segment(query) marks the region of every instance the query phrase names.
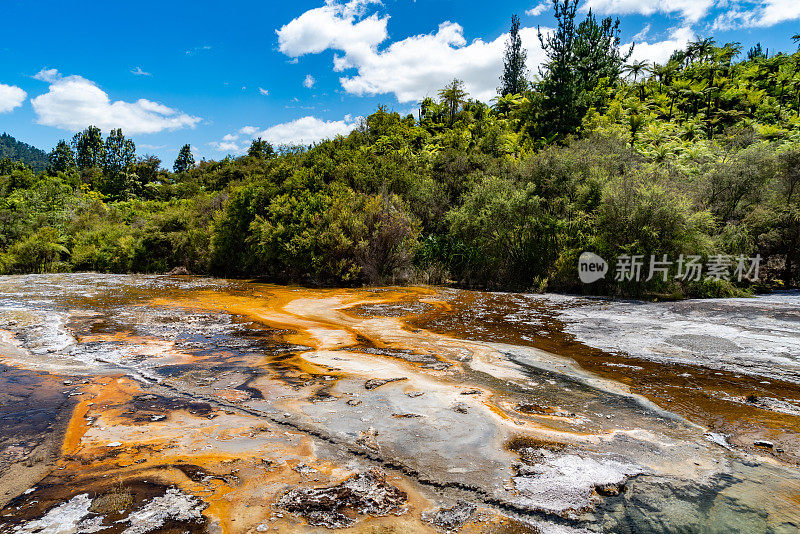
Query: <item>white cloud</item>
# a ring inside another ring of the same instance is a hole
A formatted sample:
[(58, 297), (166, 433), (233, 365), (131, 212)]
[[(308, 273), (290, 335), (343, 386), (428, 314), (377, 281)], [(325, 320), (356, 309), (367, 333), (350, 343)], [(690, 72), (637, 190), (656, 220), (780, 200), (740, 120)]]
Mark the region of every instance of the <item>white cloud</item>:
[[(677, 13), (689, 22), (694, 23), (698, 21), (706, 15), (714, 4), (714, 0), (590, 0), (582, 7), (604, 15), (615, 14), (619, 15), (632, 14), (639, 14), (647, 16), (657, 13), (669, 14)], [(787, 0), (791, 2), (796, 0)]]
[(9, 112), (22, 105), (27, 96), (26, 92), (19, 87), (0, 83), (0, 113)]
[(712, 25), (712, 29), (720, 31), (742, 28), (769, 27), (783, 22), (800, 19), (800, 3), (796, 0), (764, 0), (756, 7), (744, 10), (739, 2), (734, 2), (730, 10), (717, 16)]
[(46, 82), (51, 83), (55, 82), (61, 78), (61, 76), (57, 69), (43, 69), (33, 76), (34, 80), (35, 79)]
[(642, 42), (650, 31), (652, 25), (648, 23), (637, 33), (633, 36), (632, 41), (635, 42)]
[(759, 21), (759, 25), (764, 26), (770, 26), (781, 22), (800, 19), (800, 3), (795, 0), (768, 0), (763, 3), (761, 16)]
[(94, 125), (106, 131), (115, 128), (121, 128), (128, 134), (155, 133), (164, 130), (171, 130), (187, 127), (194, 127), (202, 119), (185, 114), (159, 103), (143, 99), (133, 102), (111, 101), (108, 95), (93, 82), (80, 76), (69, 76), (63, 77), (54, 69), (40, 71), (35, 77), (51, 84), (48, 92), (35, 98), (31, 101), (38, 118), (37, 123), (72, 131), (78, 131), (90, 125)]
[(277, 30), (280, 51), (293, 58), (312, 53), (319, 53), (328, 49), (346, 50), (352, 55), (367, 54), (388, 37), (387, 28), (388, 16), (380, 17), (376, 13), (364, 18), (367, 5), (381, 3), (376, 0), (355, 0), (342, 4), (332, 0), (327, 0), (325, 6), (309, 10)]
[[(668, 39), (649, 43), (645, 42), (636, 42), (632, 55), (629, 61), (641, 60), (645, 60), (651, 63), (666, 63), (674, 51), (680, 49), (684, 49), (689, 41), (695, 38), (693, 30), (689, 27), (676, 28), (671, 31)], [(631, 44), (622, 45), (622, 50), (626, 50)]]
[[(504, 34), (491, 41), (477, 39), (468, 43), (459, 24), (447, 21), (441, 24), (434, 33), (416, 35), (392, 43), (380, 50), (377, 47), (387, 39), (386, 24), (388, 16), (380, 18), (376, 13), (367, 16), (367, 6), (375, 3), (368, 0), (356, 0), (343, 4), (328, 0), (325, 6), (307, 11), (278, 30), (280, 50), (291, 57), (332, 49), (344, 53), (334, 55), (333, 62), (334, 71), (343, 72), (354, 68), (354, 74), (340, 78), (341, 86), (349, 93), (359, 95), (394, 94), (399, 102), (417, 101), (436, 92), (455, 77), (463, 80), (467, 90), (473, 98), (487, 101), (495, 96), (502, 67), (502, 58), (508, 34)], [(520, 32), (523, 44), (528, 49), (528, 66), (533, 73), (544, 58), (535, 28), (522, 28)]]
[(269, 94), (269, 90), (264, 89), (260, 87), (258, 89), (260, 94), (266, 96), (270, 95)]
[[(495, 96), (502, 68), (502, 59), (508, 35), (504, 34), (489, 42), (478, 39), (468, 43), (463, 35), (463, 29), (458, 23), (444, 22), (439, 27), (436, 33), (413, 36), (393, 43), (384, 50), (370, 55), (362, 61), (353, 65), (358, 71), (357, 75), (340, 79), (343, 88), (348, 92), (359, 95), (369, 94), (394, 93), (399, 102), (416, 101), (434, 93), (454, 78), (462, 79), (472, 98), (487, 101)], [(534, 74), (544, 58), (535, 28), (521, 28), (520, 33), (523, 44), (527, 50), (527, 65)]]
[(131, 73), (138, 76), (152, 76), (152, 74), (141, 69), (141, 67), (136, 67), (135, 69), (131, 69)]
[(313, 76), (309, 74), (307, 74), (303, 82), (303, 86), (309, 89), (313, 87), (315, 83), (315, 80)]
[[(238, 133), (225, 135), (220, 142), (210, 143), (219, 150), (234, 153), (242, 153), (252, 139), (261, 138), (268, 141), (274, 145), (305, 145), (342, 135), (347, 135), (356, 127), (361, 117), (354, 118), (347, 114), (341, 121), (324, 121), (316, 117), (310, 116), (303, 117), (289, 122), (278, 124), (262, 130), (254, 126), (246, 126), (241, 128)], [(240, 134), (246, 137), (241, 139)]]
[(275, 125), (258, 133), (253, 137), (261, 137), (273, 144), (280, 145), (309, 144), (341, 135), (347, 135), (355, 128), (360, 118), (354, 119), (346, 115), (343, 120), (335, 121), (324, 121), (311, 115), (293, 121)]
[(218, 150), (222, 152), (237, 153), (243, 150), (237, 143), (228, 141), (224, 141), (219, 143), (212, 143)]
[(218, 142), (210, 142), (207, 144), (219, 151), (234, 154), (243, 152), (244, 147), (239, 145), (238, 141), (240, 136), (237, 132), (231, 134), (227, 134)]
[(543, 2), (525, 11), (525, 14), (529, 16), (538, 16), (542, 14), (550, 7), (547, 3)]

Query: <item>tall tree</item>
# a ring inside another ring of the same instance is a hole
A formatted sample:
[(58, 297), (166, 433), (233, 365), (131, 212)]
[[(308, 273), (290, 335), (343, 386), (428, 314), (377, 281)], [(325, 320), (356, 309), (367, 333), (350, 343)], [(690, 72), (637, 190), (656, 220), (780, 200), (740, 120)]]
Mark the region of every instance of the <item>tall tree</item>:
[(747, 57), (748, 60), (752, 60), (761, 58), (765, 58), (768, 56), (763, 49), (761, 43), (757, 41), (756, 45), (755, 45), (748, 50)]
[(587, 87), (593, 87), (598, 79), (603, 78), (616, 79), (620, 74), (622, 66), (632, 53), (634, 44), (624, 53), (619, 50), (620, 38), (620, 20), (607, 17), (598, 21), (590, 9), (586, 18), (578, 26), (576, 30), (575, 49), (575, 58), (579, 74)]
[(506, 96), (510, 94), (519, 94), (526, 90), (528, 85), (527, 78), (527, 69), (525, 64), (527, 55), (526, 51), (522, 46), (522, 42), (519, 33), (520, 24), (518, 15), (514, 14), (511, 18), (511, 22), (509, 38), (506, 44), (503, 73), (500, 78), (501, 82), (501, 86), (499, 90), (501, 96)]
[(468, 94), (464, 88), (464, 82), (458, 79), (454, 79), (438, 92), (441, 101), (447, 106), (451, 125), (454, 120), (455, 116), (458, 112), (465, 101)]
[(125, 138), (121, 129), (112, 129), (105, 142), (103, 164), (103, 169), (106, 174), (115, 174), (123, 172), (129, 168), (135, 161), (135, 145), (133, 141)]
[(248, 156), (264, 160), (273, 157), (275, 154), (273, 147), (268, 141), (263, 140), (261, 137), (253, 140), (248, 150)]
[(554, 10), (557, 25), (554, 31), (545, 34), (537, 27), (539, 40), (547, 59), (540, 71), (541, 81), (538, 88), (543, 97), (541, 108), (542, 116), (538, 122), (545, 126), (546, 131), (559, 135), (565, 135), (573, 131), (580, 122), (577, 100), (579, 91), (574, 59), (574, 48), (576, 32), (575, 17), (579, 0), (553, 0)]
[(105, 147), (101, 130), (95, 126), (89, 126), (83, 131), (78, 133), (73, 136), (72, 143), (72, 147), (74, 151), (77, 166), (82, 169), (86, 169), (94, 167), (101, 167), (103, 163)]
[(148, 193), (148, 185), (157, 181), (160, 177), (159, 173), (160, 171), (161, 161), (158, 157), (151, 155), (145, 155), (137, 159), (131, 168), (131, 188), (133, 193), (137, 195), (144, 195)]
[(130, 172), (135, 160), (135, 145), (132, 140), (125, 138), (121, 129), (112, 129), (105, 141), (102, 167), (104, 174), (101, 187), (102, 192), (111, 198), (117, 200), (127, 198), (130, 192), (132, 176)]
[(633, 75), (633, 82), (636, 83), (638, 76), (647, 72), (650, 68), (649, 62), (645, 60), (638, 60), (626, 65), (622, 68), (622, 71), (628, 74)]
[(708, 37), (710, 38), (699, 39), (696, 41), (688, 43), (687, 49), (693, 51), (693, 59), (701, 62), (705, 61), (714, 49), (716, 43), (715, 39)]
[(578, 90), (580, 94), (581, 110), (581, 116), (585, 114), (589, 107), (602, 108), (605, 104), (601, 95), (592, 93), (603, 78), (614, 84), (619, 77), (622, 67), (633, 52), (633, 43), (624, 54), (619, 48), (620, 40), (620, 19), (612, 20), (609, 16), (601, 20), (597, 20), (590, 9), (587, 16), (577, 27), (574, 48), (574, 64), (576, 71)]
[(173, 168), (174, 172), (179, 173), (183, 173), (195, 167), (195, 161), (191, 151), (191, 147), (189, 144), (185, 144), (180, 150), (178, 155), (174, 163)]
[(49, 155), (49, 167), (50, 171), (55, 173), (64, 172), (71, 168), (75, 168), (75, 158), (72, 150), (65, 140), (60, 140)]

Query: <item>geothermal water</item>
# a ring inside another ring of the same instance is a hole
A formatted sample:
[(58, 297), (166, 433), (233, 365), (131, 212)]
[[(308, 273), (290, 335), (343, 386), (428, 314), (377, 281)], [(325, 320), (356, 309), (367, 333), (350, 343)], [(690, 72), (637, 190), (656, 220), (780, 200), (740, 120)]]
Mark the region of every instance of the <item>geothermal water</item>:
[(188, 277), (74, 274), (0, 277), (0, 533), (317, 532), (334, 529), (344, 532), (798, 532), (800, 517), (800, 294), (787, 292), (747, 299), (644, 303), (545, 295), (502, 294), (431, 288), (307, 289), (249, 282)]

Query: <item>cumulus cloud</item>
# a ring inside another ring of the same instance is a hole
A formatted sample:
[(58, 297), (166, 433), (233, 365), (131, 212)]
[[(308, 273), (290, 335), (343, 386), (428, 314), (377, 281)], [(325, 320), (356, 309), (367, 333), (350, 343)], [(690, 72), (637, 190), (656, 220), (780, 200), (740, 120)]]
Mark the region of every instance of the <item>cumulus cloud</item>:
[[(381, 52), (373, 54), (353, 66), (359, 71), (356, 75), (339, 79), (345, 91), (358, 95), (388, 93), (394, 93), (399, 102), (416, 101), (435, 92), (455, 77), (463, 80), (467, 90), (473, 98), (488, 101), (495, 96), (502, 68), (502, 59), (508, 35), (504, 34), (492, 41), (474, 40), (468, 44), (463, 35), (463, 28), (457, 23), (443, 22), (435, 33), (413, 36), (393, 43)], [(535, 73), (544, 58), (535, 28), (521, 28), (520, 33), (523, 45), (527, 50), (527, 67)]]
[(234, 154), (244, 152), (244, 147), (239, 144), (240, 133), (232, 133), (224, 135), (221, 141), (207, 143), (219, 151)]
[(259, 87), (258, 89), (260, 94), (266, 96), (270, 95), (269, 94), (269, 90)]
[(728, 11), (717, 16), (712, 25), (712, 29), (720, 31), (742, 28), (769, 27), (783, 22), (800, 19), (800, 3), (796, 0), (765, 0), (755, 7), (749, 8), (743, 8), (740, 2), (734, 2)]
[(328, 49), (345, 50), (352, 55), (367, 54), (388, 37), (387, 26), (388, 16), (381, 17), (376, 12), (365, 18), (365, 12), (370, 4), (381, 4), (376, 0), (352, 0), (343, 4), (333, 0), (327, 0), (324, 6), (307, 11), (278, 30), (279, 51), (293, 58), (307, 54), (318, 53)]
[[(695, 35), (693, 31), (690, 27), (682, 27), (671, 30), (668, 39), (660, 41), (646, 42), (636, 42), (630, 61), (643, 60), (650, 62), (665, 63), (675, 50), (681, 49), (685, 48), (688, 42), (694, 39)], [(626, 50), (631, 44), (622, 45), (622, 49)]]
[(275, 145), (301, 145), (314, 143), (326, 139), (333, 138), (339, 135), (348, 135), (356, 126), (360, 118), (353, 118), (349, 115), (338, 121), (324, 121), (316, 117), (310, 116), (303, 117), (292, 121), (275, 125), (257, 133), (252, 137), (260, 137)]
[(525, 14), (529, 16), (538, 16), (542, 14), (549, 9), (550, 6), (547, 3), (543, 2), (525, 11)]
[[(356, 70), (353, 74), (341, 77), (339, 81), (346, 92), (357, 95), (394, 94), (399, 102), (412, 102), (433, 94), (455, 77), (464, 81), (467, 90), (473, 98), (488, 100), (495, 96), (502, 67), (502, 60), (507, 33), (489, 42), (479, 39), (469, 42), (465, 39), (463, 29), (459, 24), (447, 21), (442, 23), (435, 32), (411, 36), (383, 47), (379, 47), (388, 37), (386, 26), (389, 16), (380, 17), (377, 13), (367, 14), (369, 5), (377, 3), (367, 0), (354, 0), (344, 4), (329, 0), (324, 6), (307, 11), (278, 30), (279, 49), (291, 57), (330, 50), (342, 52), (333, 56), (333, 71), (341, 72)], [(523, 44), (528, 49), (528, 66), (534, 73), (543, 59), (543, 54), (534, 28), (522, 28), (520, 32)]]
[(141, 67), (136, 67), (135, 69), (131, 69), (131, 73), (138, 76), (152, 76), (152, 74), (141, 69)]
[[(683, 17), (687, 22), (695, 23), (706, 15), (714, 4), (714, 0), (588, 0), (584, 5), (584, 9), (590, 9), (594, 12), (606, 15), (615, 15), (638, 14), (648, 16), (656, 13), (671, 14), (676, 13)], [(791, 2), (795, 0), (787, 0)]]
[(227, 141), (223, 141), (215, 144), (214, 145), (219, 151), (223, 152), (236, 153), (240, 152), (244, 149), (235, 142)]
[(19, 87), (0, 83), (0, 113), (9, 112), (22, 105), (27, 96), (26, 92)]
[(354, 118), (347, 114), (342, 120), (334, 121), (325, 121), (313, 116), (307, 116), (288, 122), (282, 123), (263, 129), (253, 126), (242, 127), (238, 132), (224, 136), (220, 142), (210, 143), (220, 151), (234, 153), (243, 153), (249, 145), (250, 141), (257, 138), (261, 138), (275, 145), (306, 145), (315, 143), (324, 139), (334, 138), (338, 135), (347, 135), (356, 127), (361, 117)]
[(40, 71), (34, 78), (50, 83), (48, 92), (31, 100), (39, 124), (55, 127), (71, 131), (78, 131), (90, 125), (94, 125), (106, 131), (115, 128), (121, 128), (128, 134), (156, 133), (162, 131), (194, 126), (202, 120), (198, 117), (194, 117), (153, 101), (141, 99), (134, 102), (114, 101), (95, 83), (80, 76), (62, 76), (54, 69)]
[(311, 88), (315, 85), (315, 81), (316, 81), (312, 75), (308, 74), (305, 78), (303, 82), (303, 86), (310, 89)]

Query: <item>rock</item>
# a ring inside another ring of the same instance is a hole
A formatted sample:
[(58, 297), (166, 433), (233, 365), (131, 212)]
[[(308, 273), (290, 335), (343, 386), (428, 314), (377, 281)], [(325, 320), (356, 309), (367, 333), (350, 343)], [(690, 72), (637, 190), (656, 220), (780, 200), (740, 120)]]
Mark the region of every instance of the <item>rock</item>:
[[(159, 531), (166, 523), (175, 521), (200, 523), (204, 521), (202, 511), (207, 506), (195, 496), (185, 494), (175, 488), (169, 488), (164, 495), (154, 498), (138, 510), (115, 523), (129, 523), (129, 527), (121, 531), (125, 534), (142, 534)], [(63, 533), (88, 534), (105, 530), (109, 526), (103, 526), (104, 516), (91, 512), (92, 499), (86, 494), (82, 494), (52, 509), (40, 519), (27, 522), (13, 530), (19, 534), (50, 533)], [(120, 527), (115, 527), (115, 532), (120, 532)]]
[(202, 512), (207, 505), (193, 495), (188, 495), (175, 488), (169, 488), (163, 496), (157, 497), (137, 511), (132, 513), (124, 521), (130, 523), (130, 527), (125, 530), (123, 534), (142, 534), (153, 531), (157, 531), (169, 521), (193, 521), (199, 523), (203, 521)]
[(422, 415), (413, 413), (394, 413), (393, 412), (392, 417), (397, 418), (419, 418), (423, 417)]
[(596, 495), (614, 495), (621, 491), (630, 476), (646, 472), (641, 467), (601, 455), (587, 455), (555, 453), (542, 450), (542, 455), (538, 463), (528, 466), (519, 466), (517, 476), (511, 478), (517, 494), (512, 504), (523, 509), (566, 516), (573, 513), (592, 509), (597, 499)]
[(480, 395), (483, 393), (482, 390), (473, 388), (473, 389), (466, 390), (461, 392), (460, 394), (463, 395)]
[(774, 446), (773, 442), (765, 440), (755, 440), (753, 444), (758, 447), (770, 448), (770, 449), (774, 447)]
[(189, 275), (191, 274), (188, 269), (184, 266), (177, 266), (172, 269), (166, 273), (164, 274), (171, 275)]
[(407, 392), (406, 395), (412, 398), (415, 398), (424, 395), (424, 392), (418, 391), (414, 391), (410, 392)]
[(345, 515), (344, 511), (351, 510), (359, 514), (379, 517), (391, 514), (400, 515), (406, 512), (407, 494), (398, 488), (386, 483), (385, 475), (381, 470), (374, 468), (367, 472), (354, 475), (338, 485), (325, 488), (300, 488), (289, 491), (278, 502), (278, 506), (303, 516), (311, 525), (332, 528), (345, 528), (355, 524), (355, 519)]
[(422, 512), (421, 519), (437, 527), (448, 531), (460, 529), (472, 516), (476, 508), (474, 504), (459, 500), (455, 505), (450, 508), (440, 508), (436, 510), (430, 510)]
[(705, 438), (710, 441), (725, 448), (730, 450), (731, 447), (727, 440), (726, 436), (723, 434), (711, 432), (704, 433)]
[(380, 451), (379, 445), (377, 441), (378, 431), (371, 427), (365, 431), (361, 431), (359, 436), (356, 440), (356, 443), (370, 449), (376, 451)]
[(433, 362), (435, 363), (430, 363), (420, 366), (425, 369), (440, 370), (445, 370), (449, 369), (452, 365), (446, 362)]
[(268, 458), (262, 458), (260, 459), (261, 467), (262, 467), (268, 470), (270, 470), (274, 468), (276, 464), (274, 461)]
[(452, 409), (458, 413), (467, 414), (469, 411), (467, 404), (459, 402), (452, 406)]
[(400, 378), (380, 379), (371, 379), (366, 381), (364, 385), (365, 389), (371, 390), (392, 382), (407, 380), (407, 377), (398, 377)]
[(45, 532), (95, 532), (92, 528), (97, 525), (90, 524), (92, 514), (89, 510), (92, 500), (86, 493), (74, 497), (69, 501), (61, 504), (49, 510), (45, 515), (38, 519), (27, 521), (13, 531), (22, 534), (29, 534)]
[(350, 406), (357, 406), (363, 403), (362, 402), (360, 399), (350, 399), (346, 401), (346, 404)]
[(300, 463), (295, 465), (292, 469), (301, 474), (313, 474), (319, 471), (314, 468), (309, 466), (304, 463)]

